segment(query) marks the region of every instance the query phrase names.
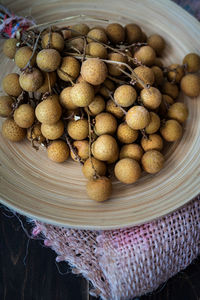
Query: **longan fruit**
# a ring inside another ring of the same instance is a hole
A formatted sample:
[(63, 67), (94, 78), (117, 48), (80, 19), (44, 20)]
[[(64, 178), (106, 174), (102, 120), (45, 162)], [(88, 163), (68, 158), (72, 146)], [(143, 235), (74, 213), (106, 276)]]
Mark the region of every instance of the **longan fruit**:
[(69, 87), (64, 88), (60, 94), (59, 99), (60, 104), (65, 108), (69, 110), (73, 110), (77, 108), (77, 105), (76, 105), (72, 102), (71, 95), (70, 95), (72, 87), (71, 86)]
[(155, 150), (150, 150), (146, 152), (145, 152), (143, 156), (141, 161), (142, 163), (143, 168), (147, 173), (154, 174), (158, 172), (163, 168), (164, 162), (164, 157), (159, 151)]
[(163, 68), (163, 63), (159, 57), (156, 57), (154, 62), (154, 66), (159, 66), (157, 67)]
[(148, 45), (152, 47), (155, 51), (157, 55), (161, 55), (161, 54), (163, 51), (165, 47), (165, 41), (161, 36), (157, 34), (152, 34), (154, 35), (149, 36), (147, 40)]
[[(155, 78), (153, 70), (151, 68), (144, 66), (139, 66), (134, 69), (134, 71), (139, 78), (146, 84), (150, 85), (154, 85), (153, 84), (155, 80)], [(138, 83), (136, 84), (138, 88), (142, 89), (143, 88), (140, 83), (136, 82)], [(133, 72), (133, 76), (134, 78), (134, 74)]]
[(87, 42), (89, 43), (94, 41), (98, 41), (103, 43), (106, 44), (107, 44), (108, 40), (107, 36), (104, 30), (103, 30), (99, 28), (93, 28), (95, 29), (91, 29), (87, 34)]
[(30, 104), (22, 104), (15, 110), (14, 115), (14, 120), (18, 126), (20, 126), (22, 128), (27, 128), (31, 127), (34, 121), (35, 117), (35, 112), (33, 108)]
[(80, 119), (76, 121), (75, 120), (69, 121), (68, 125), (67, 126), (67, 130), (70, 137), (75, 140), (83, 140), (87, 138), (89, 133), (89, 128), (88, 121), (85, 119)]
[(117, 154), (118, 154), (119, 149), (115, 138), (111, 136), (106, 134), (107, 135), (102, 135), (98, 137), (94, 143), (92, 145), (92, 153), (95, 158), (100, 160), (102, 161), (106, 161), (110, 160)]
[(99, 177), (101, 178), (93, 179), (89, 180), (87, 184), (87, 193), (90, 199), (94, 200), (98, 202), (102, 202), (106, 200), (111, 196), (112, 190), (112, 183), (110, 179), (106, 177)]
[[(44, 80), (42, 85), (36, 92), (44, 94), (45, 93), (49, 91), (49, 84), (50, 82), (50, 87), (53, 88), (56, 82), (56, 74), (55, 72), (51, 72), (45, 73), (47, 72), (42, 72), (42, 73)], [(48, 78), (49, 76), (49, 80)]]
[(58, 76), (63, 80), (66, 81), (75, 80), (78, 76), (80, 72), (80, 65), (79, 61), (75, 58), (70, 56), (67, 56), (63, 58), (62, 61), (60, 68), (57, 71)]
[[(88, 159), (89, 155), (89, 142), (86, 140), (78, 140), (73, 142), (73, 147), (75, 147), (77, 151), (78, 156), (80, 157), (82, 161), (84, 161)], [(74, 161), (78, 161), (76, 157), (72, 151), (70, 151), (71, 157)]]
[(42, 49), (37, 55), (36, 59), (37, 65), (42, 71), (47, 72), (52, 72), (56, 70), (59, 66), (61, 62), (61, 58), (60, 54), (57, 50), (53, 49)]
[(73, 30), (71, 32), (72, 37), (76, 37), (82, 35), (87, 35), (87, 34), (89, 31), (90, 30), (87, 24), (76, 24), (69, 27)]
[(162, 87), (162, 91), (163, 93), (168, 95), (174, 99), (176, 99), (178, 97), (179, 93), (179, 89), (177, 85), (175, 84), (173, 84), (167, 81), (165, 81)]
[(162, 136), (165, 140), (169, 142), (173, 142), (181, 138), (182, 134), (182, 127), (179, 123), (178, 121), (174, 120), (167, 120), (164, 125), (160, 128), (160, 132)]
[(127, 107), (131, 106), (135, 102), (137, 97), (137, 94), (136, 89), (129, 85), (125, 85), (125, 84), (120, 86), (115, 90), (114, 94), (114, 98), (117, 103), (118, 104), (123, 107)]
[(26, 129), (22, 128), (17, 125), (13, 119), (9, 118), (4, 121), (2, 125), (2, 133), (3, 137), (4, 137), (9, 140), (13, 142), (18, 142), (24, 139), (26, 135)]
[(39, 123), (34, 124), (31, 128), (28, 128), (27, 133), (27, 138), (29, 141), (34, 140), (35, 140), (40, 144), (45, 141), (45, 137), (42, 135), (41, 128), (41, 124)]
[(12, 105), (14, 102), (14, 101), (10, 96), (4, 95), (5, 96), (0, 96), (0, 116), (3, 117), (8, 117), (11, 113), (13, 109), (12, 110)]
[(119, 156), (119, 148), (118, 150), (110, 159), (106, 161), (108, 165), (109, 164), (112, 164), (116, 162), (118, 160)]
[(173, 104), (169, 107), (169, 108), (167, 116), (171, 119), (175, 119), (176, 120), (180, 123), (184, 123), (186, 120), (188, 116), (188, 109), (186, 105), (184, 105), (186, 104), (181, 102), (177, 102)]
[[(125, 68), (125, 66), (124, 65), (114, 64), (110, 64), (112, 63), (108, 64), (108, 71), (110, 75), (115, 76), (120, 76), (122, 74), (121, 70), (120, 70), (116, 67), (120, 67), (123, 71)], [(117, 53), (112, 52), (108, 54), (108, 60), (114, 61), (118, 62), (127, 63), (127, 59), (126, 56), (122, 55), (123, 54)]]
[(198, 54), (194, 53), (190, 53), (186, 55), (183, 60), (183, 64), (186, 65), (186, 69), (187, 71), (193, 73), (194, 71), (194, 73), (199, 71), (200, 69), (200, 56)]
[(99, 42), (92, 42), (88, 44), (86, 48), (86, 54), (91, 56), (94, 57), (103, 59), (107, 58), (107, 50), (103, 45), (98, 43)]
[(149, 138), (143, 137), (142, 137), (141, 141), (141, 145), (145, 152), (149, 150), (156, 150), (161, 151), (163, 148), (163, 140), (160, 135), (156, 134), (151, 134), (147, 137)]
[(100, 176), (104, 176), (106, 173), (106, 164), (103, 162), (93, 157), (91, 159), (89, 158), (85, 161), (83, 167), (82, 166), (82, 171), (84, 176), (89, 179), (93, 179), (96, 174), (95, 175), (95, 171)]
[(141, 28), (138, 25), (134, 24), (127, 24), (125, 27), (126, 40), (128, 44), (136, 43), (137, 42), (141, 41), (143, 35), (142, 34)]
[(115, 175), (118, 180), (126, 184), (131, 184), (135, 182), (140, 178), (141, 174), (141, 168), (139, 164), (136, 160), (129, 158), (122, 158), (124, 159), (120, 159), (116, 164), (114, 170)]
[(155, 60), (156, 54), (153, 48), (149, 46), (143, 46), (139, 48), (134, 54), (134, 58), (138, 60), (137, 61), (142, 63), (142, 64), (147, 66), (151, 66), (153, 65)]
[(18, 41), (16, 38), (10, 38), (6, 40), (5, 41), (3, 45), (3, 52), (8, 58), (13, 59), (15, 55), (16, 51), (16, 47), (17, 49), (16, 45)]
[(151, 88), (146, 88), (141, 91), (140, 95), (142, 102), (144, 105), (146, 107), (150, 109), (154, 109), (158, 108), (161, 103), (162, 99), (162, 95), (158, 89), (154, 87), (149, 87)]
[(145, 128), (150, 122), (150, 115), (147, 109), (141, 106), (133, 106), (133, 107), (129, 109), (126, 115), (126, 121), (129, 126), (133, 129), (137, 130)]
[(55, 162), (60, 163), (61, 163), (67, 160), (69, 156), (69, 148), (65, 141), (61, 140), (56, 140), (52, 142), (51, 142), (47, 149), (47, 154), (49, 159)]
[(116, 44), (123, 43), (125, 39), (125, 30), (120, 24), (116, 23), (111, 23), (113, 24), (109, 24), (106, 28), (106, 33), (108, 37), (111, 42), (111, 43)]
[(3, 90), (10, 96), (18, 97), (22, 92), (22, 89), (19, 82), (19, 75), (16, 73), (11, 73), (7, 75), (3, 78), (2, 84)]
[(142, 31), (142, 35), (140, 41), (142, 43), (148, 42), (147, 41), (147, 37), (146, 33)]
[(53, 124), (48, 124), (42, 123), (41, 128), (42, 135), (47, 139), (54, 140), (58, 139), (59, 138), (63, 135), (64, 131), (64, 124), (62, 120), (59, 120), (59, 121)]
[(165, 117), (168, 109), (169, 105), (173, 104), (174, 102), (173, 98), (165, 94), (162, 94), (162, 99), (159, 109), (159, 114)]
[(162, 71), (160, 67), (156, 66), (151, 67), (152, 71), (153, 70), (155, 78), (155, 84), (158, 86), (162, 86), (164, 79), (163, 71)]
[[(24, 47), (19, 48), (16, 52), (14, 59), (15, 60), (15, 64), (21, 69), (22, 69), (26, 66), (32, 55), (33, 51), (28, 46), (24, 46)], [(30, 64), (33, 67), (35, 65), (36, 61), (36, 53), (35, 53), (32, 58)]]
[(152, 134), (158, 131), (160, 127), (160, 117), (154, 112), (149, 112), (150, 116), (150, 122), (145, 128), (145, 132), (148, 134)]
[(140, 161), (142, 157), (144, 152), (141, 146), (135, 143), (131, 143), (133, 144), (128, 144), (123, 146), (120, 151), (119, 158), (121, 159), (125, 158), (129, 158), (133, 159), (137, 161)]
[(42, 74), (38, 69), (34, 68), (32, 68), (31, 71), (27, 70), (23, 71), (20, 75), (19, 80), (20, 85), (23, 90), (29, 92), (34, 92), (38, 90), (42, 85), (44, 80)]
[(95, 125), (94, 129), (95, 133), (99, 136), (103, 134), (108, 134), (113, 135), (115, 132), (117, 128), (117, 122), (115, 117), (111, 114), (106, 112), (103, 112), (99, 114), (95, 117)]
[(200, 79), (199, 75), (195, 74), (186, 74), (182, 79), (180, 85), (181, 89), (184, 93), (186, 95), (192, 98), (194, 97), (198, 97), (200, 93)]
[[(82, 38), (76, 37), (78, 38), (75, 38), (71, 40), (67, 41), (66, 47), (71, 50), (77, 52), (77, 50), (81, 52), (82, 54), (84, 47), (84, 39)], [(87, 52), (86, 53), (87, 55)]]
[(51, 32), (50, 34), (48, 33), (44, 34), (42, 38), (42, 48), (44, 49), (48, 47), (49, 44), (49, 48), (52, 48), (57, 50), (61, 52), (63, 50), (64, 46), (64, 39), (60, 33), (56, 32)]
[(183, 66), (182, 66), (178, 64), (171, 64), (168, 68), (169, 72), (168, 70), (167, 76), (169, 81), (172, 82), (179, 83), (184, 75), (185, 74)]
[(76, 84), (71, 88), (70, 95), (72, 101), (74, 104), (75, 105), (79, 107), (84, 107), (89, 105), (94, 99), (94, 89), (89, 83), (85, 82), (81, 82)]
[(90, 58), (88, 59), (82, 63), (81, 70), (81, 74), (84, 80), (93, 85), (98, 85), (104, 82), (107, 76), (108, 71), (107, 68), (106, 64), (98, 58)]
[(124, 122), (119, 125), (117, 129), (117, 137), (120, 142), (125, 144), (129, 144), (134, 142), (138, 137), (138, 131), (133, 129), (130, 127)]
[(117, 118), (119, 119), (123, 117), (124, 115), (124, 113), (111, 99), (107, 101), (106, 107), (106, 111), (112, 114)]
[(55, 123), (60, 119), (62, 112), (62, 110), (58, 100), (58, 96), (54, 94), (48, 97), (44, 100), (38, 104), (35, 110), (35, 114), (39, 122), (46, 124), (51, 125)]
[(114, 82), (109, 79), (107, 79), (103, 82), (102, 86), (101, 86), (99, 91), (101, 95), (105, 97), (106, 99), (110, 97), (109, 95), (109, 91), (113, 91), (115, 90), (115, 86)]
[(105, 102), (102, 96), (98, 95), (97, 94), (94, 98), (94, 100), (90, 103), (88, 107), (89, 109), (89, 110), (93, 116), (95, 116), (99, 114), (103, 111), (104, 111), (105, 107)]

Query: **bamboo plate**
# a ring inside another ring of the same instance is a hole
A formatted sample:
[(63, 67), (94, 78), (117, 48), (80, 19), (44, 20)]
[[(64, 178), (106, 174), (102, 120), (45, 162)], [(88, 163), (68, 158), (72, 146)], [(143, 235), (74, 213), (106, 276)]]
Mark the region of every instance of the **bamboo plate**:
[[(140, 224), (162, 216), (180, 207), (199, 193), (200, 179), (200, 161), (199, 157), (200, 135), (200, 99), (189, 99), (185, 97), (180, 98), (189, 105), (189, 116), (183, 137), (180, 142), (174, 144), (167, 150), (165, 168), (155, 176), (145, 175), (137, 182), (131, 185), (125, 185), (115, 181), (112, 199), (104, 203), (95, 203), (87, 198), (85, 190), (86, 181), (82, 175), (80, 167), (77, 163), (71, 161), (61, 164), (50, 162), (47, 158), (45, 151), (36, 152), (28, 142), (16, 143), (11, 143), (0, 137), (0, 201), (7, 206), (30, 217), (50, 223), (73, 227), (92, 229), (110, 229)], [(112, 22), (118, 22), (125, 24), (132, 22), (138, 23), (148, 34), (159, 33), (166, 38), (167, 43), (165, 63), (181, 62), (184, 55), (190, 52), (199, 52), (200, 24), (189, 14), (172, 2), (164, 0), (126, 0), (122, 1), (116, 0), (64, 2), (54, 1), (30, 1), (20, 0), (16, 1), (7, 1), (3, 3), (19, 15), (32, 15), (38, 23), (49, 21), (79, 14), (94, 15), (98, 17), (108, 19)], [(1, 79), (8, 73), (15, 70), (14, 64), (2, 55), (2, 42), (1, 44), (1, 60), (0, 64), (1, 74)], [(84, 22), (94, 25), (102, 22), (87, 18), (71, 21), (70, 24)]]

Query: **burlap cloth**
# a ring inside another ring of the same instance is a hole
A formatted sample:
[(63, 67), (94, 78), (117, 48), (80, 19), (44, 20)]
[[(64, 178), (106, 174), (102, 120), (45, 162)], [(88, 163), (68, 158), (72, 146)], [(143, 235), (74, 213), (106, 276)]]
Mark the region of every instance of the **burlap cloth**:
[[(101, 231), (80, 230), (68, 229), (51, 225), (36, 221), (33, 231), (34, 236), (42, 233), (45, 245), (51, 247), (58, 255), (56, 261), (67, 261), (72, 267), (72, 271), (77, 274), (80, 273), (91, 282), (94, 288), (90, 293), (107, 300), (124, 300), (150, 292), (154, 290), (161, 284), (181, 270), (187, 267), (197, 256), (200, 252), (200, 198), (198, 197), (179, 210), (157, 220), (143, 225), (125, 229)], [(181, 1), (175, 1), (188, 10), (200, 19), (200, 1)]]

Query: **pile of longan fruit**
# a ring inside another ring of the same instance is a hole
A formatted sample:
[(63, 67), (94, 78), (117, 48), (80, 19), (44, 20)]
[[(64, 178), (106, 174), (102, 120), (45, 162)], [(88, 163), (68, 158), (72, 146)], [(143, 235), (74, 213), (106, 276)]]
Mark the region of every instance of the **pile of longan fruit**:
[(52, 27), (43, 30), (33, 29), (21, 35), (18, 39), (12, 38), (5, 41), (3, 51), (6, 56), (13, 59), (21, 74), (13, 73), (6, 75), (2, 82), (3, 91), (8, 95), (0, 96), (0, 116), (6, 118), (2, 125), (2, 136), (13, 142), (19, 142), (26, 138), (30, 141), (33, 147), (37, 148), (41, 145), (46, 148), (48, 157), (52, 161), (59, 163), (66, 161), (69, 157), (82, 164), (83, 175), (88, 179), (87, 188), (88, 197), (99, 202), (106, 200), (111, 196), (112, 188), (111, 178), (114, 174), (118, 180), (126, 184), (132, 184), (140, 178), (143, 169), (146, 173), (155, 174), (163, 168), (164, 162), (163, 148), (169, 142), (174, 142), (180, 139), (183, 133), (183, 124), (188, 116), (188, 109), (186, 105), (178, 100), (180, 89), (186, 95), (192, 98), (199, 96), (200, 92), (200, 78), (198, 74), (200, 67), (200, 56), (194, 53), (187, 54), (184, 58), (182, 64), (174, 63), (167, 67), (163, 67), (162, 57), (165, 46), (165, 41), (159, 34), (154, 34), (148, 37), (137, 24), (128, 24), (124, 27), (116, 22), (104, 28), (100, 26), (90, 28), (85, 24), (78, 24), (62, 28)]

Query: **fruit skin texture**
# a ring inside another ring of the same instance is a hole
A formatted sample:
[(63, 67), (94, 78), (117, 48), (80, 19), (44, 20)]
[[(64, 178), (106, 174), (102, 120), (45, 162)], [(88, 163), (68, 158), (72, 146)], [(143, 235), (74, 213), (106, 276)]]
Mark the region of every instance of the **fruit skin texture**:
[(103, 161), (108, 161), (112, 159), (113, 157), (117, 155), (119, 151), (117, 143), (114, 137), (111, 136), (106, 134), (107, 135), (102, 135), (99, 137), (97, 139), (92, 145), (92, 153), (95, 158), (100, 160)]
[(140, 94), (142, 102), (143, 102), (144, 106), (150, 109), (154, 109), (158, 108), (161, 103), (162, 99), (162, 95), (158, 89), (154, 87), (151, 87), (147, 89), (143, 89)]
[(84, 107), (89, 105), (94, 99), (94, 89), (89, 83), (85, 82), (81, 82), (76, 84), (71, 88), (70, 95), (72, 101), (76, 106), (80, 107)]
[(183, 60), (183, 64), (186, 64), (187, 65), (186, 68), (188, 72), (193, 72), (191, 73), (195, 72), (194, 73), (199, 71), (200, 69), (200, 56), (195, 53), (190, 53), (186, 55)]
[(147, 173), (154, 174), (158, 172), (163, 168), (164, 162), (164, 157), (159, 151), (155, 150), (150, 150), (146, 152), (145, 153), (142, 158), (141, 162), (144, 169)]
[(129, 44), (136, 43), (134, 42), (139, 42), (141, 40), (142, 36), (142, 32), (139, 26), (135, 24), (130, 23), (132, 24), (127, 24), (125, 27), (126, 40), (128, 43)]
[(72, 87), (66, 87), (65, 90), (64, 88), (60, 94), (59, 99), (60, 104), (65, 108), (69, 110), (73, 110), (77, 108), (77, 105), (76, 105), (72, 102), (70, 94), (71, 92)]
[[(155, 80), (155, 76), (153, 70), (151, 68), (144, 66), (139, 66), (134, 69), (134, 71), (139, 78), (146, 84), (153, 85), (153, 84)], [(140, 85), (142, 84), (137, 83), (136, 86), (141, 89), (142, 89), (144, 88)], [(134, 77), (134, 74), (133, 75)]]
[[(76, 148), (78, 156), (80, 156), (81, 160), (84, 161), (87, 159), (88, 159), (89, 155), (89, 142), (86, 140), (78, 140), (73, 142), (73, 146)], [(78, 161), (73, 152), (71, 151), (70, 150), (71, 157), (74, 161)]]
[(55, 85), (56, 81), (56, 74), (55, 72), (51, 72), (45, 73), (47, 72), (42, 72), (42, 73), (44, 80), (43, 84), (42, 85), (36, 92), (41, 93), (45, 93), (49, 91), (49, 86), (48, 77), (49, 75), (49, 79), (51, 88)]
[(22, 89), (19, 83), (19, 75), (16, 73), (11, 73), (7, 75), (3, 78), (2, 85), (3, 89), (8, 95), (12, 96), (17, 97), (22, 93)]
[(72, 37), (76, 37), (82, 35), (86, 35), (89, 31), (90, 30), (87, 24), (77, 24), (70, 26), (70, 28), (78, 32), (74, 32), (72, 31), (71, 33)]
[(16, 51), (16, 49), (17, 39), (13, 38), (10, 38), (6, 40), (3, 45), (3, 53), (8, 57), (11, 59), (13, 59), (15, 55)]
[(12, 111), (12, 104), (14, 103), (13, 99), (9, 96), (5, 95), (6, 96), (0, 96), (0, 116), (3, 117), (8, 117)]
[(24, 139), (26, 135), (26, 129), (20, 127), (16, 124), (14, 120), (9, 118), (4, 121), (2, 125), (2, 135), (6, 138), (13, 142), (18, 142)]
[[(117, 66), (124, 70), (125, 68), (125, 66), (123, 65), (119, 66), (121, 65), (113, 64), (108, 64), (108, 71), (110, 75), (115, 76), (120, 76), (122, 74), (121, 70), (117, 69)], [(109, 60), (118, 62), (127, 63), (127, 58), (121, 54), (119, 53), (118, 53), (113, 52), (108, 54), (108, 58)]]
[(61, 107), (58, 101), (58, 97), (57, 95), (53, 95), (48, 97), (44, 100), (38, 104), (35, 110), (35, 114), (37, 118), (41, 123), (48, 124), (50, 125), (55, 123), (60, 119), (62, 111)]
[(161, 151), (163, 147), (163, 141), (161, 137), (157, 134), (150, 134), (148, 138), (148, 139), (144, 137), (142, 137), (141, 141), (141, 145), (145, 152), (149, 150), (156, 150)]
[(184, 123), (186, 120), (188, 116), (188, 111), (187, 107), (184, 103), (180, 102), (177, 102), (173, 104), (169, 107), (168, 113), (168, 117), (171, 119), (174, 119), (181, 123)]
[(62, 36), (60, 36), (62, 35), (56, 32), (53, 32), (49, 37), (49, 33), (46, 33), (42, 38), (42, 47), (45, 48), (46, 48), (49, 42), (49, 38), (50, 40), (50, 48), (57, 49), (55, 50), (62, 51), (64, 47), (64, 40)]
[(148, 111), (144, 107), (140, 106), (133, 106), (133, 107), (129, 109), (126, 115), (126, 121), (128, 125), (129, 126), (133, 129), (137, 130), (145, 128), (150, 122), (150, 115)]
[(193, 98), (194, 97), (198, 97), (200, 93), (200, 77), (198, 75), (194, 74), (186, 74), (182, 79), (180, 84), (181, 88), (182, 91), (188, 96)]
[(60, 163), (61, 163), (68, 159), (69, 155), (69, 148), (67, 144), (62, 140), (57, 140), (52, 142), (50, 142), (52, 143), (48, 146), (47, 151), (48, 158), (55, 162)]
[(25, 71), (24, 71), (20, 74), (19, 81), (21, 88), (25, 91), (30, 92), (34, 92), (38, 90), (42, 85), (44, 80), (42, 74), (38, 69), (35, 68), (34, 67), (30, 73)]
[(119, 119), (123, 117), (124, 115), (123, 111), (111, 100), (111, 99), (107, 101), (106, 106), (106, 111), (112, 113), (115, 117)]
[(90, 58), (88, 59), (82, 63), (81, 70), (81, 74), (84, 80), (93, 85), (98, 85), (104, 82), (107, 76), (108, 71), (107, 68), (106, 64), (104, 62), (97, 58)]
[(124, 29), (120, 24), (116, 23), (111, 23), (113, 24), (109, 24), (106, 28), (106, 33), (109, 39), (113, 44), (117, 44), (123, 42), (124, 42), (125, 38), (125, 31)]
[(57, 71), (58, 76), (63, 80), (66, 81), (74, 80), (79, 76), (80, 70), (80, 64), (78, 60), (73, 57), (67, 56), (63, 58), (62, 61), (60, 68)]
[(165, 95), (166, 94), (174, 99), (176, 99), (177, 98), (179, 94), (179, 90), (177, 85), (175, 84), (170, 83), (170, 82), (167, 81), (163, 84), (162, 91)]
[(153, 48), (149, 46), (144, 46), (140, 48), (139, 49), (139, 50), (135, 52), (134, 57), (135, 58), (144, 65), (149, 66), (153, 65), (156, 57), (156, 54)]
[(124, 122), (125, 123), (122, 123), (118, 126), (117, 131), (117, 136), (118, 140), (122, 143), (128, 144), (132, 143), (137, 139), (138, 135), (138, 131), (131, 128)]
[(173, 142), (181, 138), (182, 134), (182, 127), (179, 123), (178, 121), (174, 120), (167, 120), (164, 126), (161, 127), (160, 130), (162, 136), (165, 140), (169, 142)]
[(103, 59), (105, 59), (107, 56), (107, 49), (102, 45), (96, 42), (92, 42), (88, 44), (86, 48), (86, 53), (91, 56), (96, 57)]
[(88, 107), (89, 107), (89, 110), (93, 116), (97, 115), (103, 111), (104, 111), (105, 107), (105, 102), (102, 96), (98, 95), (97, 94), (94, 98), (94, 100), (90, 103)]
[(87, 193), (90, 199), (94, 200), (98, 202), (102, 202), (106, 200), (111, 196), (112, 190), (112, 184), (110, 179), (106, 177), (101, 177), (96, 179), (90, 180), (87, 184)]
[[(167, 75), (170, 82), (174, 82), (179, 83), (182, 78), (184, 75), (185, 74), (183, 66), (182, 66), (178, 64), (173, 64), (168, 67), (169, 71)], [(175, 70), (177, 71), (172, 71)]]
[[(93, 29), (92, 29), (89, 31), (87, 35), (87, 39), (88, 43), (93, 42), (93, 41), (97, 40), (103, 43), (107, 44), (108, 38), (107, 40), (107, 36), (105, 32), (105, 31), (99, 28), (95, 28)], [(91, 39), (91, 38), (96, 39), (94, 40)]]
[(165, 42), (163, 38), (159, 35), (158, 34), (154, 34), (150, 36), (149, 37), (147, 40), (148, 45), (149, 45), (156, 51), (157, 55), (160, 55), (164, 49), (165, 47)]
[(139, 164), (136, 160), (129, 158), (123, 158), (116, 163), (114, 170), (115, 175), (119, 181), (120, 181), (126, 184), (131, 184), (138, 180), (141, 175), (141, 169)]
[(124, 107), (128, 107), (132, 105), (136, 100), (137, 96), (137, 92), (136, 91), (132, 86), (128, 85), (122, 85), (116, 89), (114, 93), (114, 98), (117, 103), (121, 106)]
[(75, 140), (82, 140), (87, 138), (89, 133), (89, 128), (88, 121), (85, 119), (81, 119), (77, 121), (69, 121), (68, 125), (67, 126), (67, 130), (70, 137)]
[(141, 146), (137, 144), (133, 143), (132, 144), (128, 144), (123, 146), (120, 151), (120, 156), (119, 154), (120, 159), (125, 158), (129, 158), (133, 159), (137, 161), (140, 161), (144, 152)]
[(148, 134), (152, 134), (158, 131), (160, 127), (160, 118), (156, 113), (152, 112), (150, 112), (150, 122), (146, 128), (145, 126), (145, 132)]
[(61, 61), (61, 57), (58, 51), (54, 49), (43, 49), (37, 54), (36, 61), (38, 66), (42, 71), (47, 72), (52, 72), (56, 70), (59, 66)]
[(27, 138), (30, 142), (33, 138), (38, 143), (40, 144), (45, 141), (45, 137), (42, 135), (41, 128), (41, 124), (39, 123), (35, 123), (37, 124), (34, 124), (33, 128), (29, 128), (27, 131)]
[(35, 114), (34, 110), (31, 106), (30, 104), (22, 104), (15, 110), (14, 115), (14, 120), (18, 126), (20, 126), (22, 128), (27, 128), (31, 127), (33, 123), (35, 118)]
[(154, 66), (150, 68), (153, 70), (155, 78), (155, 83), (156, 85), (161, 86), (163, 84), (164, 78), (163, 72), (160, 67), (154, 65)]
[(51, 125), (42, 123), (44, 124), (41, 125), (41, 131), (43, 136), (48, 139), (53, 140), (60, 138), (64, 132), (64, 124), (60, 119), (58, 122)]
[[(82, 171), (85, 177), (89, 179), (94, 179), (95, 174), (95, 170), (99, 176), (104, 176), (106, 173), (106, 165), (105, 163), (101, 161), (96, 159), (97, 158), (92, 157), (91, 159), (89, 158), (86, 160), (82, 168)], [(92, 159), (92, 163), (91, 161)]]
[[(32, 50), (27, 46), (26, 46), (19, 48), (16, 52), (15, 57), (14, 57), (16, 65), (21, 69), (23, 69), (27, 64), (32, 55)], [(31, 64), (29, 65), (34, 66), (36, 62), (36, 61), (36, 52), (31, 60)]]
[(117, 128), (117, 122), (115, 118), (112, 114), (104, 112), (99, 114), (95, 117), (95, 126), (94, 130), (97, 135), (108, 134), (112, 135), (113, 134), (114, 134)]

